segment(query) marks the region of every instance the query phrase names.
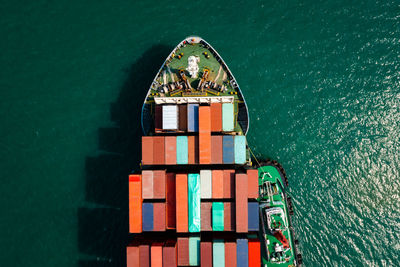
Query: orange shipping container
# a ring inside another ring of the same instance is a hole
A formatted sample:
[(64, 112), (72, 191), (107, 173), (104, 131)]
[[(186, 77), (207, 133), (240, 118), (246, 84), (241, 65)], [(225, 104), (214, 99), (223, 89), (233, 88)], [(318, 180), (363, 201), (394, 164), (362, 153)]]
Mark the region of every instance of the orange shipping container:
[[(161, 165), (165, 163), (165, 149), (164, 140), (165, 140), (164, 136), (154, 136), (153, 139), (153, 164), (157, 165)], [(147, 149), (146, 147), (143, 149)]]
[(249, 239), (248, 242), (248, 259), (249, 267), (260, 267), (261, 255), (260, 241), (257, 239)]
[(153, 243), (151, 246), (151, 254), (150, 252), (151, 258), (151, 267), (163, 267), (162, 264), (162, 248), (163, 244), (161, 243)]
[(138, 233), (142, 232), (142, 192), (141, 175), (129, 175), (129, 221), (130, 233)]
[(170, 165), (175, 165), (176, 163), (176, 137), (174, 136), (166, 136), (165, 139), (165, 164)]
[(198, 136), (188, 136), (188, 164), (198, 164), (199, 162), (198, 158), (199, 154), (198, 147), (199, 143), (198, 140)]
[(199, 109), (199, 163), (202, 164), (210, 164), (211, 162), (211, 113), (210, 106), (200, 106)]
[(211, 106), (211, 131), (214, 132), (221, 132), (222, 130), (222, 104), (220, 103), (211, 103), (210, 108)]
[(142, 164), (145, 165), (149, 165), (153, 164), (153, 137), (145, 136), (143, 136), (142, 139)]
[(153, 172), (153, 198), (156, 199), (164, 199), (165, 197), (166, 177), (166, 171), (164, 170), (156, 170), (154, 171)]
[(139, 266), (139, 247), (137, 246), (128, 246), (127, 249), (127, 267), (135, 267)]
[(258, 198), (259, 194), (258, 177), (258, 170), (256, 169), (249, 170), (251, 169), (247, 170), (248, 182), (248, 198)]
[(188, 232), (188, 179), (187, 174), (176, 174), (176, 231), (179, 232)]
[(212, 198), (215, 199), (220, 199), (224, 197), (223, 192), (224, 185), (223, 176), (223, 170), (212, 170)]

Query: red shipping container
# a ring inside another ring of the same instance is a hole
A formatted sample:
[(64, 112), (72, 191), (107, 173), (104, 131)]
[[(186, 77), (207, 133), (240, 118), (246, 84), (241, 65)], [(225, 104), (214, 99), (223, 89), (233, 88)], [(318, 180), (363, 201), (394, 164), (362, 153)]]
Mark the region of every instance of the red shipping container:
[(176, 174), (176, 231), (179, 232), (188, 232), (188, 181), (187, 174)]
[(162, 249), (163, 243), (153, 243), (151, 246), (151, 254), (150, 252), (151, 258), (151, 267), (163, 267), (162, 264)]
[(223, 197), (228, 199), (236, 197), (235, 196), (235, 170), (223, 170), (223, 176), (224, 182), (223, 180), (224, 188)]
[(230, 202), (226, 202), (225, 204), (224, 202), (224, 230), (227, 231), (235, 231), (235, 221), (236, 217), (235, 212), (235, 204)]
[(176, 200), (175, 189), (176, 191), (175, 184), (175, 174), (173, 173), (167, 173), (166, 176), (166, 229), (176, 229)]
[(167, 241), (163, 248), (163, 267), (176, 267), (177, 265), (177, 249), (176, 242), (174, 241)]
[(199, 141), (198, 136), (188, 136), (188, 164), (198, 164), (199, 162)]
[(220, 103), (211, 103), (210, 108), (211, 106), (211, 128), (212, 132), (221, 132), (222, 130), (222, 104)]
[(234, 267), (238, 266), (237, 265), (236, 258), (237, 260), (237, 252), (236, 243), (234, 242), (225, 242), (225, 266)]
[(248, 198), (253, 199), (254, 199), (258, 198), (259, 194), (258, 172), (258, 170), (256, 169), (249, 169), (248, 171), (247, 169), (248, 183)]
[(155, 132), (162, 132), (162, 106), (160, 105), (155, 105)]
[(165, 203), (153, 203), (153, 219), (154, 217), (153, 226), (153, 231), (165, 231), (166, 229), (166, 207)]
[(211, 162), (211, 123), (210, 106), (200, 106), (199, 109), (199, 163), (202, 164), (210, 164)]
[(210, 202), (201, 202), (201, 213), (200, 211), (201, 217), (201, 231), (212, 231), (212, 203)]
[(223, 137), (221, 136), (212, 136), (211, 139), (211, 163), (214, 164), (222, 164), (223, 162)]
[(129, 233), (141, 233), (142, 231), (142, 179), (141, 175), (134, 174), (129, 176)]
[(223, 170), (212, 170), (212, 198), (216, 199), (220, 199), (224, 197), (223, 192), (224, 186), (223, 181), (224, 183), (223, 176)]
[[(200, 243), (200, 262), (202, 267), (212, 267), (213, 263), (212, 264), (213, 259), (212, 254), (212, 243), (210, 242), (206, 242), (206, 241)], [(226, 265), (224, 266), (228, 266), (230, 265)]]
[(153, 194), (154, 190), (154, 175), (153, 171), (149, 170), (145, 170), (143, 171), (142, 172), (142, 198), (145, 199), (153, 199), (154, 193)]
[(182, 131), (186, 132), (187, 130), (187, 106), (186, 104), (183, 104), (179, 105), (179, 130)]
[(153, 163), (153, 137), (147, 136), (143, 136), (142, 139), (142, 164), (145, 165), (152, 165)]
[(139, 266), (142, 267), (150, 267), (150, 246), (146, 244), (141, 244), (143, 245), (139, 245)]
[(127, 249), (127, 267), (135, 267), (139, 266), (139, 247), (137, 246), (128, 246)]
[(261, 258), (261, 254), (260, 241), (257, 239), (249, 239), (248, 242), (248, 251), (249, 267), (260, 267)]
[(248, 192), (247, 188), (248, 186), (247, 175), (245, 174), (236, 174), (235, 178), (236, 192), (236, 206), (235, 204), (236, 212), (236, 232), (241, 233), (247, 233), (248, 231)]
[(183, 238), (177, 238), (177, 249), (178, 265), (181, 266), (189, 266), (189, 238), (185, 237), (181, 237)]
[(175, 165), (176, 163), (176, 136), (166, 136), (165, 139), (165, 164), (170, 165)]
[(156, 165), (161, 165), (165, 163), (165, 137), (163, 136), (154, 136), (153, 139), (153, 164)]
[(164, 170), (156, 170), (154, 171), (153, 172), (153, 198), (156, 199), (165, 199), (165, 195), (166, 179), (166, 171)]

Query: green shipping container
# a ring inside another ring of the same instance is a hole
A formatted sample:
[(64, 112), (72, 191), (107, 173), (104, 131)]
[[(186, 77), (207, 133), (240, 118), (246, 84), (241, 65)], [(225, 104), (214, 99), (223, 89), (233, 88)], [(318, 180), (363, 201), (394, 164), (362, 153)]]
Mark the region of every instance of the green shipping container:
[(176, 143), (177, 148), (176, 149), (176, 160), (177, 164), (188, 164), (188, 137), (186, 136), (177, 136)]
[(237, 135), (234, 139), (234, 150), (235, 160), (235, 164), (245, 164), (246, 160), (246, 137), (244, 136)]
[(234, 130), (234, 104), (232, 103), (223, 103), (222, 106), (222, 130), (225, 132), (229, 132)]
[(188, 220), (189, 232), (200, 232), (201, 224), (200, 210), (201, 206), (200, 201), (200, 175), (198, 174), (189, 174), (188, 177)]
[(212, 205), (212, 227), (213, 231), (224, 231), (224, 204), (221, 202), (213, 202)]
[(221, 266), (221, 267), (225, 266), (225, 250), (224, 241), (222, 240), (214, 240), (213, 243), (213, 266)]
[(192, 266), (200, 266), (200, 237), (189, 237), (189, 265)]

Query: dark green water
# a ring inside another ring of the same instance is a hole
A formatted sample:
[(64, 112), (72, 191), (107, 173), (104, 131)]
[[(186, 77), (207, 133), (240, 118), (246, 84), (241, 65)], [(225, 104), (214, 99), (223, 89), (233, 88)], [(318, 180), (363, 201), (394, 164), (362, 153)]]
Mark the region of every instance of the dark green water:
[(124, 261), (124, 249), (127, 238), (127, 173), (137, 167), (140, 153), (140, 107), (155, 72), (173, 47), (186, 36), (194, 34), (201, 36), (213, 45), (228, 64), (241, 87), (249, 106), (250, 126), (248, 141), (257, 156), (277, 159), (283, 164), (289, 176), (295, 207), (296, 230), (306, 266), (399, 266), (400, 250), (400, 156), (399, 152), (400, 90), (400, 6), (396, 1), (268, 1), (159, 2), (97, 1), (37, 1), (2, 2), (0, 10), (0, 104), (1, 124), (0, 139), (1, 203), (0, 266), (121, 266)]

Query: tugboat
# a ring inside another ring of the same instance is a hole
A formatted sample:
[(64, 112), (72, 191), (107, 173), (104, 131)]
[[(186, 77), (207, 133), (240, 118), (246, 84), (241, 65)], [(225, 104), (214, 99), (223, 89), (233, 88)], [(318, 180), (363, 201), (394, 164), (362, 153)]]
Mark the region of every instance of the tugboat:
[(286, 189), (288, 185), (286, 174), (281, 165), (274, 161), (267, 161), (260, 164), (261, 165), (258, 169), (259, 175), (259, 190), (260, 194), (259, 201), (259, 210), (261, 221), (261, 228), (260, 233), (264, 246), (262, 255), (262, 259), (264, 266), (299, 266), (303, 263), (301, 254), (296, 254), (298, 242), (294, 237), (294, 231), (291, 219), (293, 212), (293, 206), (291, 198), (287, 196)]

